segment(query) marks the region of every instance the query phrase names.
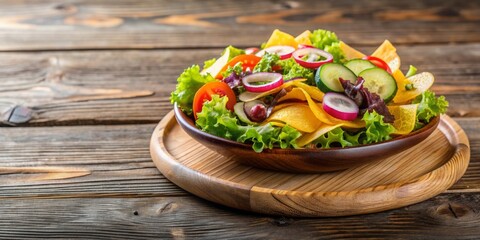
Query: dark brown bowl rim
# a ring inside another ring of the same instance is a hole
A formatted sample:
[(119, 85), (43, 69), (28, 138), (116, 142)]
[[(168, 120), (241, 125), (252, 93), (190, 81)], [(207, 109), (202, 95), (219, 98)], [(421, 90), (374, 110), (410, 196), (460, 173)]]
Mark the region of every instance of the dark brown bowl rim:
[[(413, 136), (419, 135), (435, 127), (439, 124), (440, 120), (440, 116), (435, 116), (437, 117), (432, 118), (428, 124), (420, 129), (413, 132), (409, 134), (395, 137), (389, 140), (377, 143), (365, 144), (356, 146), (346, 147), (334, 147), (326, 149), (322, 148), (300, 148), (296, 149), (292, 148), (275, 148), (271, 149), (267, 148), (263, 149), (263, 152), (275, 151), (276, 153), (307, 152), (321, 152), (325, 153), (332, 152), (336, 152), (340, 150), (346, 150), (363, 149), (367, 150), (370, 148), (378, 148), (384, 146), (389, 145), (389, 143), (415, 137)], [(194, 123), (193, 119), (189, 118), (175, 103), (174, 108), (174, 113), (177, 120), (181, 127), (186, 131), (190, 131), (205, 138), (210, 139), (218, 143), (227, 144), (234, 147), (245, 149), (249, 149), (252, 151), (254, 151), (251, 144), (247, 144), (238, 142), (213, 135), (203, 131), (197, 128)]]

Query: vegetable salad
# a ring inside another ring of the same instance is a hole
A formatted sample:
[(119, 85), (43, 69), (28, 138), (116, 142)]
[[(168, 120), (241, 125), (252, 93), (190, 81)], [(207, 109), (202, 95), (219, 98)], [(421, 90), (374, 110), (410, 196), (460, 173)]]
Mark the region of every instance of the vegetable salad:
[(188, 115), (194, 118), (196, 126), (205, 132), (228, 139), (252, 145), (253, 150), (260, 153), (266, 148), (318, 148), (349, 147), (385, 141), (401, 135), (406, 135), (423, 127), (433, 118), (447, 111), (448, 103), (443, 96), (438, 97), (429, 89), (434, 81), (433, 74), (426, 72), (417, 73), (417, 69), (411, 65), (405, 76), (400, 69), (400, 59), (394, 46), (386, 39), (371, 55), (366, 55), (339, 40), (334, 32), (319, 29), (312, 32), (308, 30), (296, 37), (276, 29), (265, 44), (258, 48), (239, 49), (229, 45), (219, 57), (205, 61), (202, 67), (195, 65), (188, 68), (178, 77), (176, 89), (171, 93), (171, 102), (176, 104)]

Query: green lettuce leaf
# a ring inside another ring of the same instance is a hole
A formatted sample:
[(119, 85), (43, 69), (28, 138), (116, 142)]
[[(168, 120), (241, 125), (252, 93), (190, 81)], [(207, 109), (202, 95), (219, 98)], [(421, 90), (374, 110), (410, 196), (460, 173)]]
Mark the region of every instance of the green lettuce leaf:
[(283, 128), (272, 126), (270, 123), (262, 126), (251, 126), (253, 125), (241, 126), (234, 114), (226, 108), (228, 97), (220, 97), (217, 95), (213, 95), (211, 101), (205, 102), (200, 113), (197, 113), (197, 118), (196, 123), (199, 128), (208, 133), (221, 137), (239, 142), (252, 144), (252, 148), (257, 152), (261, 152), (266, 148), (272, 148), (275, 146), (279, 146), (282, 148), (297, 148), (296, 139), (301, 136), (301, 133), (289, 126), (281, 127)]
[(335, 42), (330, 45), (325, 47), (324, 50), (332, 54), (335, 63), (345, 63), (346, 61), (346, 59), (342, 49), (341, 50), (339, 42)]
[(364, 132), (364, 136), (362, 136), (362, 143), (365, 144), (380, 142), (385, 141), (391, 139), (391, 135), (396, 129), (390, 124), (383, 121), (384, 116), (379, 114), (375, 111), (369, 112), (368, 110), (364, 115), (362, 119), (366, 122), (366, 127)]
[(320, 29), (316, 29), (318, 30), (313, 31), (311, 35), (310, 34), (310, 39), (314, 47), (324, 50), (332, 54), (334, 58), (334, 62), (339, 63), (343, 63), (346, 61), (345, 56), (339, 45), (339, 40), (336, 34), (333, 32), (326, 30)]
[(321, 136), (311, 143), (313, 143), (318, 148), (329, 148), (334, 147), (339, 145), (343, 148), (344, 147), (354, 146), (359, 145), (359, 137), (361, 136), (362, 132), (357, 133), (355, 134), (351, 134), (345, 131), (340, 127), (336, 127), (338, 128), (333, 129), (330, 131)]
[(216, 58), (212, 58), (212, 59), (207, 60), (204, 62), (203, 69), (207, 69), (208, 68), (214, 64), (216, 60)]
[(200, 67), (197, 65), (193, 65), (185, 70), (177, 79), (177, 83), (175, 91), (172, 92), (170, 97), (171, 103), (177, 103), (180, 108), (187, 114), (192, 114), (192, 107), (194, 96), (198, 89), (206, 83), (211, 82), (216, 80), (211, 76), (209, 74), (205, 75), (200, 74)]
[(330, 31), (321, 29), (316, 29), (318, 30), (313, 31), (311, 35), (310, 34), (310, 39), (313, 45), (317, 48), (321, 49), (325, 49), (326, 46), (330, 46), (332, 44), (336, 42), (339, 42), (339, 40), (335, 33)]
[(276, 54), (271, 54), (267, 52), (267, 53), (264, 54), (262, 58), (257, 64), (253, 70), (254, 74), (256, 72), (272, 72), (272, 68), (280, 59), (280, 57)]
[(225, 53), (226, 49), (229, 49), (230, 50), (229, 57), (228, 61), (229, 61), (233, 58), (239, 55), (245, 54), (245, 50), (236, 48), (230, 45), (226, 48), (225, 49), (222, 53), (221, 55), (223, 55)]
[(284, 80), (293, 79), (291, 78), (300, 77), (305, 78), (307, 79), (307, 83), (311, 85), (315, 85), (314, 82), (314, 70), (306, 68), (303, 67), (296, 62), (293, 58), (288, 58), (290, 59), (282, 60), (278, 61), (278, 63), (281, 67), (283, 72), (283, 76)]
[(444, 96), (436, 97), (434, 92), (427, 90), (413, 100), (412, 103), (419, 104), (417, 110), (417, 118), (416, 122), (415, 129), (416, 130), (429, 123), (430, 119), (446, 112), (449, 105), (448, 100), (447, 102)]
[(228, 67), (222, 74), (223, 77), (225, 78), (229, 76), (234, 72), (238, 75), (240, 75), (241, 74), (243, 70), (242, 65), (244, 64), (241, 62), (237, 62), (233, 67), (229, 66)]

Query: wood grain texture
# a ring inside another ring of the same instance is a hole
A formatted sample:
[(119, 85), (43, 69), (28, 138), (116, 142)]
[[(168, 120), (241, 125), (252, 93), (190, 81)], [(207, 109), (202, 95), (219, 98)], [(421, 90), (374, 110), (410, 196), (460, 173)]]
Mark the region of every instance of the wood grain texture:
[[(169, 100), (170, 93), (175, 87), (176, 79), (185, 68), (193, 64), (202, 64), (204, 60), (219, 56), (221, 49), (205, 50), (100, 51), (70, 52), (14, 53), (0, 53), (0, 107), (9, 108), (19, 103), (32, 107), (33, 115), (27, 126), (100, 124), (156, 123), (173, 108)], [(399, 46), (398, 51), (402, 59), (404, 71), (408, 68), (408, 64), (414, 65), (421, 71), (430, 71), (437, 77), (432, 90), (445, 96), (450, 103), (449, 116), (470, 117), (480, 117), (480, 106), (475, 103), (480, 102), (480, 73), (476, 67), (480, 61), (480, 44), (464, 44), (445, 47), (440, 45), (414, 46)], [(360, 47), (362, 51), (368, 53), (374, 51), (373, 47)]]
[(202, 198), (228, 206), (254, 212), (278, 215), (311, 217), (316, 216), (343, 216), (376, 212), (400, 207), (419, 202), (440, 194), (454, 184), (465, 172), (470, 160), (470, 145), (467, 137), (459, 125), (447, 116), (443, 116), (437, 129), (422, 143), (400, 153), (384, 159), (368, 163), (342, 171), (313, 174), (299, 174), (278, 172), (259, 169), (244, 165), (223, 156), (197, 142), (184, 132), (174, 117), (174, 113), (170, 112), (159, 124), (153, 133), (150, 145), (150, 151), (154, 162), (163, 175), (182, 188)]
[[(10, 168), (10, 172), (3, 171), (0, 175), (0, 199), (15, 198), (76, 198), (113, 196), (118, 197), (175, 196), (190, 195), (166, 179), (156, 168), (151, 159), (148, 148), (152, 132), (156, 125), (152, 124), (130, 124), (128, 125), (104, 125), (48, 127), (30, 127), (0, 128), (0, 169)], [(468, 134), (471, 147), (471, 161), (466, 174), (446, 192), (480, 192), (480, 118), (454, 118)], [(41, 178), (46, 176), (45, 170), (51, 168), (59, 168), (88, 170), (90, 174), (76, 177), (51, 180)], [(26, 168), (44, 172), (37, 173), (32, 171), (27, 172)], [(23, 169), (12, 172), (12, 168)]]
[(325, 28), (334, 31), (347, 42), (363, 45), (375, 45), (385, 39), (391, 39), (396, 43), (406, 44), (423, 43), (464, 43), (480, 41), (480, 36), (478, 27), (480, 6), (479, 1), (418, 1), (414, 0), (393, 2), (361, 0), (353, 4), (347, 0), (331, 2), (308, 0), (310, 1), (232, 1), (167, 1), (145, 1), (125, 0), (112, 2), (104, 0), (100, 1), (87, 0), (75, 1), (20, 1), (5, 0), (0, 2), (0, 50), (95, 49), (214, 47), (222, 47), (229, 44), (241, 46), (257, 45), (265, 40), (274, 28), (280, 28), (293, 34), (299, 34), (305, 29)]
[(458, 239), (477, 239), (480, 220), (480, 195), (476, 193), (465, 193), (463, 194), (443, 194), (426, 201), (407, 207), (375, 214), (346, 217), (306, 219), (302, 218), (274, 217), (266, 215), (252, 214), (220, 206), (195, 197), (107, 198), (61, 199), (25, 199), (3, 200), (0, 209), (2, 216), (0, 220), (0, 238), (12, 239), (23, 238), (46, 238), (131, 239), (226, 239), (291, 239), (293, 235), (298, 239), (358, 239), (362, 238), (385, 239), (439, 239), (443, 240)]

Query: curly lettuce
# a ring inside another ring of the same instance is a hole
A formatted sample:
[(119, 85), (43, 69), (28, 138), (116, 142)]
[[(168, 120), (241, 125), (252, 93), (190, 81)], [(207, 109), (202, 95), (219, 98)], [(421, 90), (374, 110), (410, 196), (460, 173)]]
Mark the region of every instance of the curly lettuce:
[(278, 61), (277, 64), (282, 67), (283, 74), (283, 78), (286, 80), (291, 79), (297, 77), (306, 78), (308, 83), (311, 85), (314, 85), (314, 70), (306, 68), (303, 67), (296, 62), (293, 58), (288, 58), (290, 59), (282, 60)]
[(362, 119), (365, 121), (366, 125), (364, 133), (364, 136), (362, 136), (362, 144), (376, 143), (388, 140), (392, 138), (390, 135), (395, 131), (395, 129), (392, 124), (386, 123), (384, 121), (384, 116), (379, 114), (375, 111), (366, 111)]
[(203, 69), (206, 69), (213, 65), (217, 59), (215, 58), (214, 58), (204, 61)]
[(261, 59), (257, 64), (253, 70), (253, 72), (272, 72), (272, 68), (280, 59), (280, 58), (277, 54), (273, 54), (266, 52)]
[(243, 143), (251, 143), (254, 151), (258, 153), (263, 151), (263, 149), (267, 148), (271, 149), (275, 146), (279, 146), (282, 148), (297, 148), (296, 139), (300, 137), (301, 133), (288, 125), (284, 127), (276, 127), (269, 124), (261, 126), (254, 126), (250, 125), (244, 126), (240, 125), (236, 116), (226, 108), (226, 104), (228, 101), (228, 97), (220, 97), (217, 95), (213, 95), (211, 101), (205, 102), (200, 113), (197, 113), (196, 125), (202, 130), (208, 133), (221, 137)]
[(318, 148), (329, 148), (333, 147), (340, 146), (343, 148), (346, 147), (359, 145), (359, 137), (361, 136), (361, 132), (360, 132), (356, 134), (351, 134), (345, 131), (340, 127), (336, 127), (338, 128), (333, 129), (330, 131), (321, 136), (314, 141), (312, 143)]
[(223, 53), (222, 51), (222, 56), (227, 50), (228, 48), (229, 50), (229, 56), (228, 61), (229, 61), (233, 58), (239, 55), (245, 54), (245, 50), (233, 47), (234, 46), (231, 46), (231, 45), (224, 49)]
[(316, 29), (318, 30), (313, 31), (311, 35), (310, 34), (310, 39), (312, 43), (315, 47), (323, 50), (328, 52), (332, 54), (334, 58), (334, 62), (338, 63), (342, 63), (346, 61), (345, 55), (341, 49), (339, 44), (340, 42), (336, 34), (333, 32), (326, 30), (320, 29)]
[(420, 95), (415, 98), (412, 102), (414, 104), (419, 104), (417, 110), (417, 117), (415, 126), (415, 130), (421, 128), (429, 122), (431, 118), (435, 117), (446, 112), (449, 105), (444, 96), (436, 97), (434, 92), (427, 90)]
[(172, 92), (170, 97), (171, 103), (177, 103), (178, 105), (185, 113), (190, 115), (192, 112), (192, 107), (194, 96), (198, 89), (208, 82), (216, 81), (210, 74), (202, 75), (200, 72), (200, 67), (197, 65), (193, 65), (185, 70), (177, 79), (176, 89)]

